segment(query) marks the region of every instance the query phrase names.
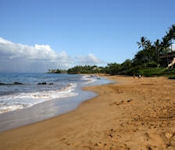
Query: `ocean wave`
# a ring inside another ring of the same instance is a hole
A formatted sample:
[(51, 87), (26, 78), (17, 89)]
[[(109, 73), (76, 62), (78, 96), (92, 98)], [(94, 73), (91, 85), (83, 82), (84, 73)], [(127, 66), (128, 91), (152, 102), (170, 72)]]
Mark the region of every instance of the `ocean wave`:
[(97, 77), (93, 75), (83, 75), (81, 79), (82, 80), (86, 81), (85, 84), (89, 84), (95, 82), (97, 79)]
[(75, 83), (70, 83), (65, 87), (59, 90), (55, 90), (45, 91), (38, 92), (22, 93), (7, 95), (1, 96), (0, 99), (0, 113), (3, 113), (16, 110), (25, 108), (30, 107), (37, 104), (47, 101), (55, 99), (63, 98), (68, 97), (76, 96), (79, 94), (74, 91), (77, 86), (77, 84)]

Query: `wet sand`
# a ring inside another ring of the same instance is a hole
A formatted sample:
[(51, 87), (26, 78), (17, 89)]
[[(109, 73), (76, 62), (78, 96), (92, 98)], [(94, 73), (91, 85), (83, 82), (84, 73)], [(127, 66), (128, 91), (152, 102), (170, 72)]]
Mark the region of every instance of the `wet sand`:
[(118, 83), (100, 86), (88, 87), (85, 89), (97, 92), (100, 95), (90, 100), (84, 102), (75, 110), (71, 112), (54, 118), (11, 130), (0, 133), (0, 150), (57, 150), (155, 150), (174, 150), (175, 148), (175, 81), (167, 79), (163, 77), (137, 79), (137, 78), (117, 76), (107, 77), (118, 82)]

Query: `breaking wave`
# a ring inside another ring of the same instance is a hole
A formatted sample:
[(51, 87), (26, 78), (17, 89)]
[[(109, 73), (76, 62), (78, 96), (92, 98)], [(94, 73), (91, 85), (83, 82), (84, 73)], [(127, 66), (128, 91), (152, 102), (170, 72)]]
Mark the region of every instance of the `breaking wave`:
[(76, 96), (79, 94), (75, 92), (75, 87), (76, 89), (77, 85), (76, 83), (70, 83), (65, 87), (61, 89), (57, 90), (43, 91), (38, 92), (22, 93), (18, 93), (14, 94), (6, 95), (0, 97), (0, 113), (3, 113), (20, 109), (27, 108), (40, 103), (51, 100), (56, 99), (68, 97)]

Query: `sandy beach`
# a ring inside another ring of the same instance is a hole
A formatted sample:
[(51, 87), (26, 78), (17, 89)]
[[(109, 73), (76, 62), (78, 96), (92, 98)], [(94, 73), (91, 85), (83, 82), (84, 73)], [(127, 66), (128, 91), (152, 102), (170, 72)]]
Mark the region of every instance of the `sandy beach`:
[(54, 118), (11, 130), (0, 133), (0, 149), (3, 150), (75, 150), (162, 150), (166, 149), (171, 150), (175, 150), (175, 85), (175, 81), (166, 79), (165, 77), (145, 78), (138, 79), (133, 77), (113, 76), (105, 76), (108, 78), (118, 82), (106, 85), (90, 87), (84, 88), (87, 90), (93, 91), (99, 94), (99, 96), (84, 102), (75, 110), (71, 112)]

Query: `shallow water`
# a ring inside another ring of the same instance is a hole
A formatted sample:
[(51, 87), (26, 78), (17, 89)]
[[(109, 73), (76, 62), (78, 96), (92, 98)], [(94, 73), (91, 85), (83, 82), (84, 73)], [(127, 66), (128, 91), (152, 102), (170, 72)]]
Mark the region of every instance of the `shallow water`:
[[(11, 75), (3, 74), (7, 76), (5, 78), (1, 73), (0, 78), (0, 82), (7, 83), (20, 82), (25, 85), (16, 85), (0, 86), (0, 108), (1, 112), (0, 117), (0, 131), (2, 131), (28, 124), (50, 118), (70, 111), (74, 109), (82, 102), (97, 95), (93, 92), (83, 91), (81, 89), (82, 87), (92, 85), (97, 85), (110, 83), (111, 81), (102, 78), (98, 79), (96, 76), (84, 75), (78, 75), (56, 74), (13, 74)], [(40, 82), (54, 83), (52, 85), (36, 85)], [(4, 89), (5, 86), (8, 90)], [(5, 107), (6, 109), (2, 108)]]

